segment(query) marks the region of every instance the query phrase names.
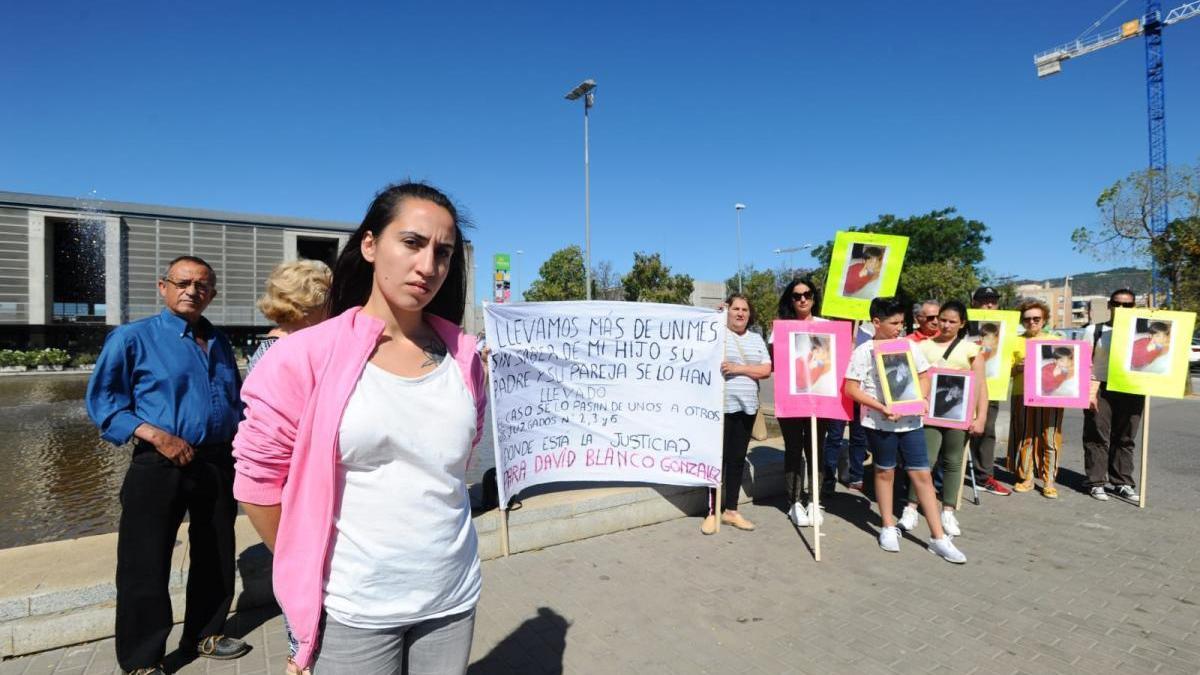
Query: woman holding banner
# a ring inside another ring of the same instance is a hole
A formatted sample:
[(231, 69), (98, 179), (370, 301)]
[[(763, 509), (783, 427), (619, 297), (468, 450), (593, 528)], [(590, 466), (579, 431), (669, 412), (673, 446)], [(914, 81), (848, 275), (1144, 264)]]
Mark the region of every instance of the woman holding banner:
[[(788, 516), (797, 527), (808, 527), (823, 521), (818, 509), (811, 508), (811, 485), (805, 486), (810, 475), (811, 419), (807, 417), (781, 418), (778, 419), (784, 441), (784, 480), (790, 506)], [(828, 321), (818, 316), (816, 308), (820, 306), (820, 292), (812, 278), (793, 279), (784, 289), (779, 300), (777, 317), (781, 320), (816, 321)], [(820, 349), (814, 344), (810, 359), (796, 362), (797, 380), (811, 384), (832, 367), (827, 348), (822, 358)], [(822, 473), (821, 488), (828, 492), (832, 491), (836, 480), (836, 456), (832, 468), (826, 465), (828, 460), (824, 451), (827, 420), (818, 419), (816, 460)], [(822, 458), (826, 458), (826, 463), (821, 463)], [(773, 358), (775, 353), (771, 344)]]
[(295, 663), (322, 674), (434, 672), (463, 673), (466, 669), (482, 580), (464, 475), (470, 451), (480, 436), (486, 403), (482, 367), (473, 338), (460, 330), (467, 290), (464, 242), (456, 207), (442, 192), (422, 183), (404, 183), (381, 191), (337, 260), (329, 292), (331, 319), (283, 339), (265, 354), (241, 390), (246, 412), (234, 442), (235, 469), (234, 492), (264, 542), (274, 550), (274, 591), (298, 642)]
[[(920, 341), (917, 345), (921, 352), (933, 366), (973, 372), (977, 394), (969, 432), (973, 436), (982, 435), (986, 421), (988, 403), (984, 359), (979, 358), (981, 347), (966, 338), (967, 309), (962, 302), (951, 300), (940, 306), (936, 319), (939, 332), (936, 336)], [(944, 531), (951, 536), (961, 536), (961, 528), (956, 516), (956, 509), (962, 485), (962, 472), (968, 432), (964, 430), (926, 425), (924, 429), (925, 440), (932, 467), (942, 475), (942, 508), (940, 518)], [(908, 501), (899, 520), (899, 527), (910, 532), (916, 527), (919, 511), (915, 484), (910, 481), (908, 492)], [(969, 402), (971, 397), (963, 391), (962, 398)]]
[[(1024, 405), (1024, 359), (1030, 357), (1027, 347), (1019, 351), (1012, 368), (1012, 395), (1010, 401), (1010, 427), (1008, 451), (1008, 467), (1015, 477), (1014, 491), (1020, 494), (1034, 490), (1035, 473), (1043, 480), (1043, 496), (1052, 499), (1059, 497), (1055, 484), (1061, 447), (1064, 409), (1052, 407), (1028, 407)], [(1030, 299), (1019, 304), (1020, 320), (1027, 346), (1029, 340), (1062, 338), (1058, 334), (1044, 330), (1050, 313), (1049, 307), (1042, 300)]]
[(716, 505), (710, 492), (710, 511), (702, 523), (701, 532), (707, 536), (716, 532), (716, 508), (721, 508), (721, 522), (742, 530), (751, 531), (756, 526), (738, 513), (738, 504), (747, 450), (759, 404), (759, 380), (768, 378), (772, 371), (771, 360), (765, 343), (759, 334), (748, 329), (755, 315), (747, 297), (740, 293), (734, 293), (727, 298), (724, 305), (727, 313), (727, 333), (725, 345), (725, 359), (722, 363), (721, 370), (725, 380), (725, 402), (722, 477), (722, 505)]

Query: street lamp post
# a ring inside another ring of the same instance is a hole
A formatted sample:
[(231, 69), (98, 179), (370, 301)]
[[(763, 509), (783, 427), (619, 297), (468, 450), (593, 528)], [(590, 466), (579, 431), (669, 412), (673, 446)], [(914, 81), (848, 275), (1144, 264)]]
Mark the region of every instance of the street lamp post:
[(592, 300), (592, 287), (590, 257), (590, 172), (589, 149), (589, 110), (594, 104), (594, 90), (597, 86), (595, 80), (587, 79), (565, 95), (565, 99), (573, 101), (582, 98), (584, 102), (584, 157), (585, 179), (585, 243), (584, 252), (586, 295), (587, 300)]
[(515, 261), (514, 268), (518, 301), (523, 300), (523, 296), (521, 293), (521, 256), (523, 256), (524, 251), (518, 248), (515, 252), (517, 255), (517, 260)]
[(736, 203), (734, 207), (735, 208), (737, 233), (737, 265), (738, 287), (738, 292), (742, 294), (743, 290), (742, 255), (742, 248), (740, 222), (740, 212), (745, 209), (746, 205), (742, 203)]
[(794, 274), (795, 270), (794, 265), (793, 253), (804, 250), (814, 248), (814, 244), (809, 243), (797, 247), (777, 248), (773, 250), (774, 253), (779, 254), (788, 254), (788, 272)]

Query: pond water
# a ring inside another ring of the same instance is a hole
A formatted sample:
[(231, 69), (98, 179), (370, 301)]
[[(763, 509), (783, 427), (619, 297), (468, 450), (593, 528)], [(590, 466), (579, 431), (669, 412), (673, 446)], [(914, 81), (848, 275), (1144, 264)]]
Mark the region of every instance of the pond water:
[[(131, 446), (116, 447), (102, 440), (86, 413), (83, 400), (89, 375), (79, 373), (0, 376), (0, 461), (7, 470), (0, 472), (0, 548), (5, 548), (116, 531), (120, 510), (118, 496), (131, 453)], [(494, 463), (490, 417), (480, 444), (476, 447), (467, 480), (473, 484)]]

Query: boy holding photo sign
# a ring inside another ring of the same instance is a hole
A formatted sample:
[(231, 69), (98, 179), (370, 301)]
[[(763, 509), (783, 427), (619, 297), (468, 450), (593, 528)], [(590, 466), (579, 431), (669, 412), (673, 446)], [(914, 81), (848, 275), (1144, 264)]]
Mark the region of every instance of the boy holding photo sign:
[(916, 414), (900, 414), (893, 404), (883, 403), (884, 399), (896, 399), (900, 392), (885, 391), (884, 378), (892, 389), (908, 390), (913, 375), (918, 379), (920, 392), (927, 394), (930, 382), (926, 372), (930, 367), (927, 359), (908, 342), (908, 353), (902, 355), (916, 373), (907, 372), (898, 359), (886, 365), (888, 372), (881, 372), (875, 357), (879, 343), (899, 338), (904, 320), (904, 305), (894, 298), (874, 298), (869, 307), (875, 338), (859, 346), (853, 352), (845, 380), (845, 394), (862, 407), (862, 424), (866, 431), (875, 460), (875, 490), (883, 526), (879, 536), (879, 545), (887, 552), (898, 552), (900, 536), (893, 510), (893, 488), (898, 455), (902, 456), (910, 480), (916, 488), (916, 494), (931, 531), (928, 550), (951, 563), (966, 563), (966, 556), (957, 549), (942, 528), (937, 499), (931, 478), (928, 455), (922, 428), (923, 402)]

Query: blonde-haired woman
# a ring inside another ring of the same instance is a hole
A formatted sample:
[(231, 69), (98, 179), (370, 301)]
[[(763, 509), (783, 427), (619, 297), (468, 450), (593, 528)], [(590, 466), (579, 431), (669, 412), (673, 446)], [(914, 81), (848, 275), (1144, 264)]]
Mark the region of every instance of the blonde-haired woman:
[(267, 278), (265, 293), (257, 302), (257, 306), (264, 316), (276, 325), (259, 344), (255, 352), (248, 361), (247, 372), (253, 369), (257, 362), (277, 340), (291, 333), (321, 322), (327, 317), (326, 301), (332, 278), (331, 270), (325, 263), (314, 260), (299, 260), (279, 264)]
[[(1059, 497), (1055, 484), (1061, 450), (1064, 409), (1051, 407), (1025, 407), (1024, 402), (1024, 355), (1028, 349), (1021, 349), (1014, 360), (1010, 406), (1011, 416), (1008, 453), (1008, 468), (1015, 475), (1013, 491), (1020, 493), (1033, 491), (1035, 475), (1043, 480), (1043, 496), (1053, 499)], [(1061, 335), (1045, 330), (1051, 312), (1047, 304), (1038, 299), (1027, 299), (1018, 306), (1024, 340), (1041, 339), (1061, 339)]]

